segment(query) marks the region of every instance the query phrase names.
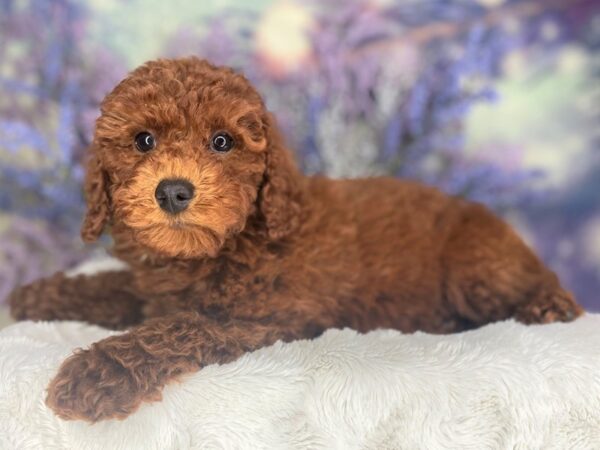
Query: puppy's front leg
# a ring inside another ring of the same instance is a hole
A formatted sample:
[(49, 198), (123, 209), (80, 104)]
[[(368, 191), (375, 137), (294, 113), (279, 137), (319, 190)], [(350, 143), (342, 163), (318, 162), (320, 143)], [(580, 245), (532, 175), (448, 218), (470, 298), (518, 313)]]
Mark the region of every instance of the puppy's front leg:
[(80, 350), (65, 361), (48, 387), (46, 403), (62, 419), (79, 419), (91, 422), (112, 418), (123, 419), (136, 410), (141, 403), (160, 400), (162, 387), (186, 373), (197, 371), (203, 366), (215, 363), (226, 363), (234, 360), (244, 353), (274, 343), (279, 339), (293, 337), (288, 330), (283, 333), (283, 327), (269, 326), (243, 321), (233, 321), (218, 323), (195, 312), (182, 312), (167, 317), (150, 320), (121, 335), (111, 337), (96, 343), (86, 350)]
[(48, 278), (41, 279), (17, 289), (10, 294), (8, 301), (12, 316), (17, 320), (49, 321), (54, 320), (79, 320), (113, 329), (123, 329), (143, 321), (142, 313), (144, 302), (142, 295), (136, 292), (132, 273), (128, 271), (108, 271), (90, 275), (80, 275), (68, 278), (64, 273), (60, 272)]

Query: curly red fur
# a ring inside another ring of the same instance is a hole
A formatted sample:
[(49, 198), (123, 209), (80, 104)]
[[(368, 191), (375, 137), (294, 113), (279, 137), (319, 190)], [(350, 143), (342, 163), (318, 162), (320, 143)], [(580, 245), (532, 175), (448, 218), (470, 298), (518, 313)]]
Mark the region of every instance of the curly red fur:
[[(67, 359), (49, 386), (47, 403), (61, 418), (93, 421), (126, 417), (143, 402), (159, 400), (162, 386), (208, 364), (230, 362), (244, 353), (278, 341), (314, 337), (329, 327), (351, 327), (364, 332), (383, 326), (405, 331), (454, 332), (513, 317), (530, 324), (572, 319), (583, 313), (572, 297), (509, 226), (480, 205), (449, 196), (418, 183), (386, 178), (339, 180), (301, 175), (260, 97), (243, 76), (194, 58), (150, 62), (130, 74), (103, 102), (96, 129), (86, 184), (88, 211), (82, 231), (85, 240), (93, 240), (109, 224), (115, 243), (114, 254), (129, 264), (130, 271), (66, 278), (60, 274), (17, 290), (10, 299), (14, 317), (35, 320), (78, 319), (113, 328), (130, 328), (125, 334), (105, 339)], [(153, 193), (160, 180), (176, 177), (189, 181), (197, 193), (185, 211), (173, 216), (159, 208)], [(218, 130), (227, 130), (235, 140), (234, 150), (223, 155), (210, 150), (209, 137)], [(155, 134), (157, 147), (145, 155), (135, 149), (134, 136), (143, 130)]]
[(109, 217), (109, 201), (106, 186), (106, 175), (102, 167), (97, 158), (91, 157), (87, 166), (87, 174), (84, 189), (89, 208), (82, 226), (81, 233), (82, 237), (85, 242), (93, 242), (100, 236)]

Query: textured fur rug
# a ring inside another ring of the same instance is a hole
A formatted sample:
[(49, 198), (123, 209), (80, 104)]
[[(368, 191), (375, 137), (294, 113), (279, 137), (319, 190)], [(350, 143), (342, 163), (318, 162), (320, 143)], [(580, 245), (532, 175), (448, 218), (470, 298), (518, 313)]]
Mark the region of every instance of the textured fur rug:
[(74, 322), (36, 324), (28, 322), (17, 324), (0, 331), (0, 448), (9, 450), (26, 449), (144, 449), (250, 448), (429, 449), (600, 449), (600, 315), (588, 315), (573, 323), (526, 327), (511, 321), (488, 326), (476, 331), (451, 336), (405, 335), (392, 331), (376, 331), (363, 336), (349, 330), (332, 330), (316, 340), (274, 346), (256, 352), (226, 366), (211, 366), (164, 390), (164, 401), (145, 406), (125, 421), (108, 421), (93, 425), (77, 422), (64, 422), (53, 416), (43, 403), (44, 389), (59, 364), (73, 349), (110, 335), (108, 331)]

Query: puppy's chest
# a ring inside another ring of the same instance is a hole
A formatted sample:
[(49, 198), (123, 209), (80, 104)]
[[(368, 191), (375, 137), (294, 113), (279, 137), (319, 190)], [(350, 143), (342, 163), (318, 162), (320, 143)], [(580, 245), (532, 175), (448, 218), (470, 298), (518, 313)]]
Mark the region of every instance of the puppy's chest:
[(226, 320), (230, 318), (255, 318), (269, 315), (273, 301), (279, 291), (285, 288), (286, 282), (285, 277), (280, 274), (261, 271), (259, 267), (254, 270), (237, 268), (222, 268), (201, 277), (188, 276), (160, 273), (147, 273), (139, 277), (138, 287), (147, 300), (146, 315), (150, 317), (162, 316), (182, 311), (195, 310), (209, 317), (219, 320)]

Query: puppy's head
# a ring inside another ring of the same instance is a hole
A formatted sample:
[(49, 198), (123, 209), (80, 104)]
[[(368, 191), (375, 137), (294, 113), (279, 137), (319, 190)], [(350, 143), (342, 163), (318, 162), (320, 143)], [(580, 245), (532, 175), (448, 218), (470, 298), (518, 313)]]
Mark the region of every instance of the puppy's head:
[(272, 117), (268, 114), (260, 97), (244, 77), (226, 68), (219, 68), (196, 58), (150, 62), (135, 70), (103, 100), (92, 146), (85, 187), (88, 207), (81, 234), (87, 242), (97, 239), (108, 222), (128, 228), (136, 242), (149, 250), (165, 256), (183, 258), (216, 256), (226, 239), (244, 229), (250, 216), (264, 222), (264, 229), (270, 239), (278, 239), (290, 233), (298, 223), (299, 176), (288, 153), (283, 147)]

